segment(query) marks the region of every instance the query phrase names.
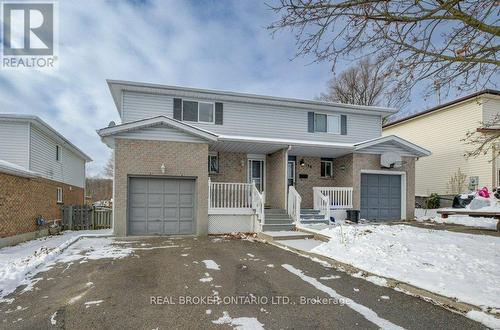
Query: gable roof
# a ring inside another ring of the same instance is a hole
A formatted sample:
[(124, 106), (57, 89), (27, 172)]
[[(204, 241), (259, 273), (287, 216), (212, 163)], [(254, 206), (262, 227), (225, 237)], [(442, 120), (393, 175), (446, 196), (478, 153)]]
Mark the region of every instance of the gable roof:
[(367, 148), (381, 145), (386, 144), (396, 144), (401, 146), (417, 157), (430, 156), (431, 152), (428, 150), (406, 140), (397, 136), (393, 135), (384, 136), (354, 144), (356, 151), (362, 151)]
[(486, 89), (481, 91), (480, 91), (451, 101), (417, 113), (396, 120), (383, 125), (383, 129), (406, 121), (426, 114), (442, 109), (461, 102), (486, 94), (488, 94), (500, 96), (500, 90)]
[(217, 135), (213, 133), (174, 119), (164, 116), (159, 116), (150, 118), (113, 126), (97, 130), (97, 132), (101, 138), (112, 136), (120, 133), (138, 130), (144, 128), (161, 125), (165, 125), (195, 136), (199, 137), (210, 142), (214, 142), (217, 141)]
[(87, 162), (89, 162), (93, 160), (86, 154), (67, 139), (53, 128), (37, 116), (32, 115), (12, 114), (8, 114), (0, 113), (0, 121), (5, 121), (24, 122), (29, 123), (33, 125), (41, 130), (48, 135), (54, 140), (71, 150), (74, 153), (83, 159)]
[(391, 114), (396, 113), (399, 109), (373, 106), (367, 106), (328, 102), (323, 101), (309, 100), (261, 95), (254, 94), (212, 90), (186, 87), (146, 83), (117, 80), (107, 80), (107, 83), (118, 111), (121, 117), (122, 90), (133, 91), (146, 93), (174, 95), (180, 97), (185, 97), (205, 99), (209, 98), (216, 99), (221, 102), (228, 101), (268, 105), (281, 106), (292, 108), (298, 108), (322, 111), (338, 111), (352, 113), (350, 112), (387, 116)]

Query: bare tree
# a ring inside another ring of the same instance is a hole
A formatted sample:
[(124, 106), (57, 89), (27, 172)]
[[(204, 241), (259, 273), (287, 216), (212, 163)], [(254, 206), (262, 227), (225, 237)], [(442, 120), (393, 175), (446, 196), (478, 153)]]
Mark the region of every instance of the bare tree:
[(339, 59), (349, 60), (371, 57), (384, 64), (383, 72), (392, 78), (391, 88), (398, 91), (407, 99), (412, 88), (422, 80), (427, 87), (426, 96), (441, 88), (446, 96), (453, 87), (459, 92), (479, 89), (490, 83), (494, 85), (494, 77), (499, 72), (500, 62), (498, 56), (500, 48), (499, 41), (500, 31), (497, 0), (401, 0), (397, 1), (377, 0), (275, 0), (278, 2), (268, 5), (281, 17), (268, 27), (274, 32), (287, 28), (295, 32), (298, 50), (297, 55), (313, 55), (317, 61), (331, 61), (334, 69)]
[(334, 76), (328, 83), (328, 88), (326, 93), (320, 94), (319, 100), (361, 105), (390, 106), (394, 106), (392, 95), (387, 90), (387, 76), (381, 72), (381, 65), (373, 62), (367, 58), (362, 60), (355, 65), (350, 67), (343, 71), (336, 77)]
[(112, 153), (104, 167), (104, 176), (107, 178), (113, 178), (114, 170), (114, 153)]
[(468, 131), (462, 141), (473, 148), (466, 151), (465, 156), (467, 158), (475, 158), (481, 155), (487, 155), (491, 152), (492, 157), (489, 161), (493, 161), (500, 156), (500, 148), (498, 148), (500, 141), (500, 114), (497, 114), (487, 121), (481, 122), (479, 128), (473, 131)]

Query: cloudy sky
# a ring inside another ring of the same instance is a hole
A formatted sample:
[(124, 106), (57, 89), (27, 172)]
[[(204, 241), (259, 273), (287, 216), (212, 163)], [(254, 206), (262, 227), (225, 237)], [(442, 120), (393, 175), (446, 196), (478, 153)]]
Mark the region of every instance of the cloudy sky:
[[(99, 175), (111, 151), (101, 142), (94, 130), (107, 126), (110, 120), (119, 121), (117, 112), (104, 79), (129, 80), (244, 92), (311, 99), (323, 91), (331, 73), (329, 63), (311, 63), (313, 58), (302, 58), (291, 60), (296, 51), (293, 35), (288, 32), (282, 32), (272, 37), (265, 27), (276, 18), (263, 2), (251, 1), (128, 1), (96, 0), (76, 1), (65, 0), (59, 2), (59, 31), (60, 35), (59, 56), (59, 69), (50, 72), (20, 71), (0, 71), (0, 112), (35, 114), (43, 119), (95, 160), (87, 166), (89, 175)], [(426, 104), (412, 103), (406, 107), (405, 111), (416, 111), (433, 104), (434, 100), (428, 100)]]

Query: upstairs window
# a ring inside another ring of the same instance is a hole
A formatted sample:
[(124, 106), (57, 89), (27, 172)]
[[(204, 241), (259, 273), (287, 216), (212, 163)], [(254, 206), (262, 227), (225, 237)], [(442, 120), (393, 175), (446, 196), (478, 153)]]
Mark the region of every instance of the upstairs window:
[(340, 115), (330, 115), (315, 113), (314, 116), (314, 132), (326, 132), (334, 134), (340, 134), (341, 130)]
[(56, 161), (61, 161), (62, 157), (62, 150), (60, 146), (58, 145), (56, 145)]
[(332, 161), (321, 160), (321, 177), (324, 178), (330, 178), (333, 176), (332, 173)]
[(209, 173), (218, 173), (219, 171), (219, 162), (218, 155), (216, 154), (209, 154), (208, 159), (208, 167)]
[(182, 120), (186, 121), (199, 122), (210, 123), (214, 123), (214, 105), (213, 103), (182, 100)]

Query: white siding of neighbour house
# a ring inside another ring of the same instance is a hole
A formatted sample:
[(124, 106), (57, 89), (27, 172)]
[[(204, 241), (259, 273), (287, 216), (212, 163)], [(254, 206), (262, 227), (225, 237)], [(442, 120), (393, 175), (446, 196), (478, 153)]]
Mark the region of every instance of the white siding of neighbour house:
[(29, 152), (30, 154), (29, 145), (29, 123), (13, 122), (6, 121), (4, 122), (0, 122), (0, 159), (23, 167), (29, 170)]
[(491, 187), (493, 185), (491, 156), (482, 156), (467, 159), (464, 155), (467, 150), (472, 148), (461, 141), (465, 136), (467, 131), (475, 131), (479, 126), (482, 116), (481, 108), (476, 99), (472, 99), (403, 122), (384, 129), (383, 135), (396, 135), (422, 147), (432, 152), (432, 156), (420, 158), (416, 163), (416, 195), (427, 195), (434, 192), (441, 194), (450, 194), (449, 183), (451, 178), (459, 168), (467, 175), (467, 185), (470, 176), (479, 176), (479, 186), (486, 186)]
[(499, 114), (500, 114), (500, 96), (493, 96), (491, 97), (483, 97), (481, 100), (481, 105), (483, 116), (483, 122), (487, 122), (494, 118)]
[(56, 148), (57, 142), (55, 141), (46, 134), (36, 127), (32, 126), (31, 135), (31, 164), (30, 169), (41, 174), (45, 178), (84, 188), (85, 182), (85, 160), (80, 158), (70, 150), (61, 145), (62, 149), (62, 156), (61, 161), (56, 161)]
[[(330, 113), (347, 115), (347, 135), (338, 135), (326, 133), (308, 133), (308, 108), (288, 108), (280, 106), (271, 106), (239, 102), (223, 102), (224, 106), (223, 117), (223, 125), (199, 123), (189, 123), (217, 134), (269, 138), (291, 139), (345, 143), (356, 143), (381, 136), (381, 115), (354, 114), (342, 112), (341, 107), (338, 111), (331, 111)], [(122, 97), (122, 119), (123, 123), (135, 121), (161, 115), (173, 118), (173, 96), (124, 91)], [(218, 101), (215, 99), (197, 99), (201, 101)]]

